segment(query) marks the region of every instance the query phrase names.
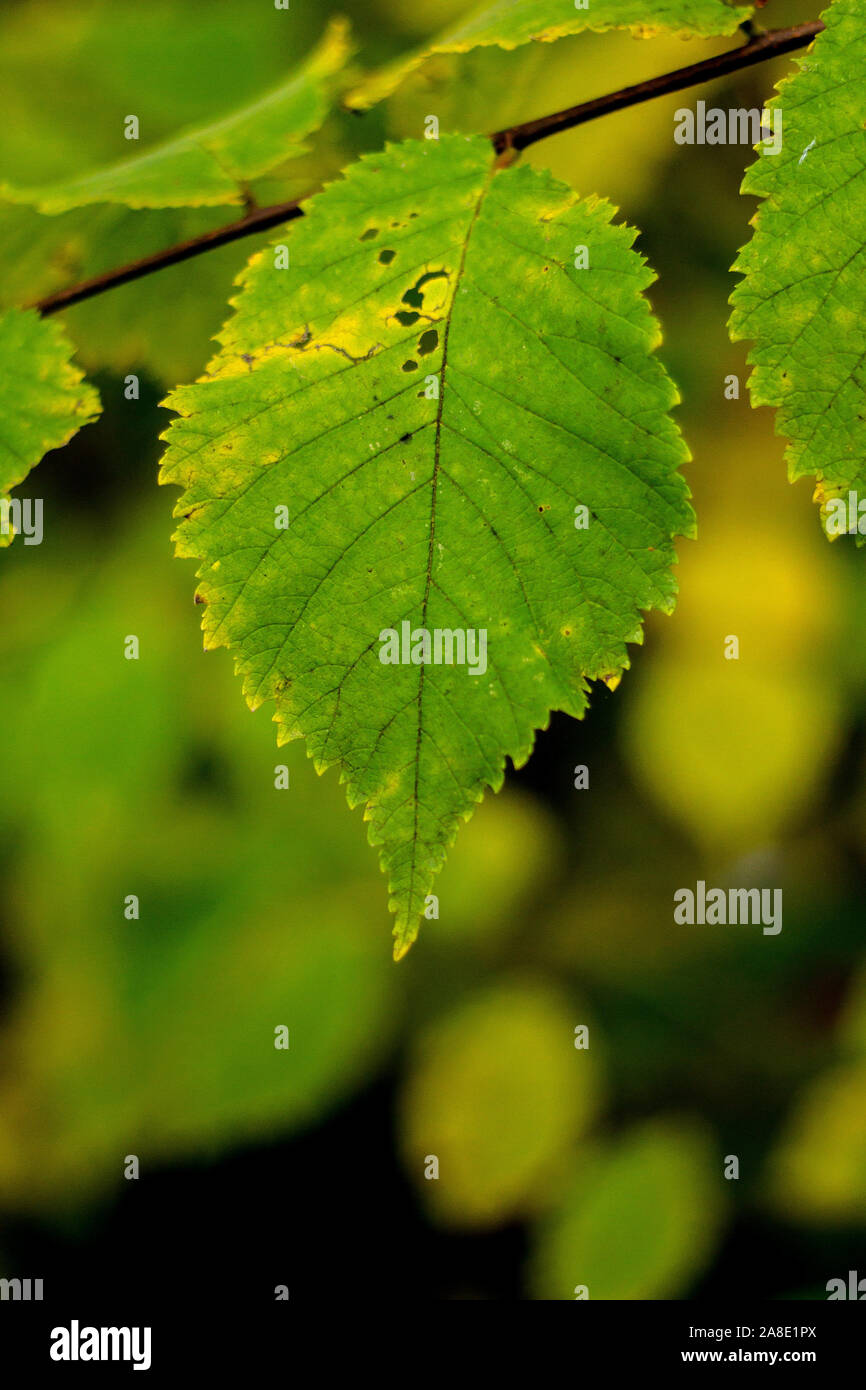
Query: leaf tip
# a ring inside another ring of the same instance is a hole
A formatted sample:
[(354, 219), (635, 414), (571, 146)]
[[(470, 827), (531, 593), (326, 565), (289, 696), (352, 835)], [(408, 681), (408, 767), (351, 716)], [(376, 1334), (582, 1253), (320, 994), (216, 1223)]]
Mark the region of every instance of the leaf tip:
[(414, 943), (415, 937), (409, 937), (408, 939), (401, 934), (396, 934), (393, 950), (393, 959), (395, 963), (401, 961), (408, 953)]

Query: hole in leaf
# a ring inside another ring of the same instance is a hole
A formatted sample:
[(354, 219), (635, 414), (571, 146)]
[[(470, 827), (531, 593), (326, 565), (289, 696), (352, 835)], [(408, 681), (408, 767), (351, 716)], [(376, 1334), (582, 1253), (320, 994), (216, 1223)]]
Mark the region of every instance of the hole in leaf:
[(398, 322), (405, 327), (411, 326), (419, 320), (420, 316), (418, 312), (403, 311), (399, 311), (395, 316)]
[(424, 300), (423, 288), (431, 281), (442, 278), (447, 279), (447, 273), (442, 271), (424, 273), (402, 296), (402, 302), (416, 309), (422, 309)]
[(374, 239), (379, 233), (379, 229), (376, 227), (369, 227), (359, 238), (360, 241), (368, 241)]
[(420, 355), (428, 355), (436, 350), (439, 342), (439, 336), (437, 330), (433, 329), (429, 329), (422, 334), (418, 343), (418, 350)]
[(379, 254), (378, 259), (380, 264), (389, 265), (393, 261), (396, 255), (396, 251), (392, 249), (383, 249)]
[(402, 364), (402, 368), (403, 372), (410, 373), (418, 369), (418, 363), (411, 359), (409, 359)]

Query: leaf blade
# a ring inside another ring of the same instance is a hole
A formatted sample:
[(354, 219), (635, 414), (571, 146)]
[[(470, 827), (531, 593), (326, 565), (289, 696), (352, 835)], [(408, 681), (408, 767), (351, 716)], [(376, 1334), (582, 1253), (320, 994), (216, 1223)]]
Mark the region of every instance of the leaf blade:
[(866, 495), (866, 449), (863, 444), (866, 413), (866, 279), (858, 263), (866, 236), (866, 172), (861, 161), (866, 113), (866, 23), (857, 0), (835, 0), (823, 17), (826, 27), (804, 57), (798, 57), (799, 71), (782, 81), (768, 109), (784, 114), (784, 147), (777, 157), (762, 156), (747, 171), (741, 190), (764, 198), (752, 222), (755, 231), (732, 268), (745, 276), (731, 296), (730, 338), (752, 340), (750, 390), (753, 406), (770, 405), (777, 409), (776, 431), (787, 438), (786, 461), (791, 482), (813, 474), (817, 480), (816, 496), (827, 524), (827, 503), (852, 489)]
[(662, 32), (690, 36), (709, 37), (731, 35), (752, 12), (752, 6), (736, 7), (724, 0), (595, 0), (585, 9), (571, 9), (561, 0), (484, 0), (462, 21), (448, 29), (411, 54), (402, 57), (369, 76), (345, 98), (347, 106), (364, 110), (389, 96), (405, 78), (434, 54), (466, 52), (478, 46), (496, 46), (509, 50), (530, 42), (549, 42), (585, 31), (602, 32), (613, 29), (626, 29), (643, 38)]
[(273, 167), (306, 152), (305, 139), (321, 125), (328, 111), (328, 89), (351, 51), (346, 21), (332, 20), (318, 46), (283, 84), (261, 99), (204, 127), (192, 128), (138, 156), (72, 179), (29, 189), (0, 183), (0, 196), (8, 202), (33, 204), (42, 213), (57, 214), (98, 203), (121, 204), (133, 209), (234, 205), (244, 202), (244, 184), (269, 172)]
[[(408, 950), (448, 847), (487, 789), (502, 786), (506, 757), (521, 766), (554, 707), (580, 717), (592, 678), (615, 683), (628, 663), (627, 643), (641, 640), (640, 611), (674, 606), (673, 536), (694, 529), (686, 485), (676, 469), (689, 456), (668, 414), (677, 394), (653, 354), (660, 335), (642, 293), (653, 277), (631, 248), (634, 232), (611, 224), (613, 209), (528, 168), (496, 171), (486, 139), (453, 137), (437, 142), (409, 142), (364, 159), (314, 200), (292, 233), (292, 270), (278, 271), (268, 252), (252, 259), (208, 375), (165, 402), (180, 415), (170, 426), (162, 481), (182, 485), (177, 553), (199, 557), (206, 645), (232, 647), (250, 707), (274, 699), (281, 743), (302, 736), (319, 771), (338, 763), (351, 806), (364, 805), (370, 838), (389, 877), (398, 957)], [(422, 633), (464, 634), (464, 663), (427, 660)], [(404, 636), (406, 622), (419, 637), (418, 659), (385, 664), (384, 633)], [(591, 246), (592, 271), (574, 268), (575, 243)], [(280, 505), (290, 510), (290, 529), (267, 534)], [(586, 530), (575, 529), (578, 504), (594, 519)]]
[[(72, 347), (58, 322), (43, 319), (32, 310), (9, 309), (0, 315), (0, 463), (0, 502), (5, 502), (11, 489), (21, 484), (47, 451), (65, 445), (81, 427), (95, 419), (100, 410), (99, 397), (72, 361)], [(12, 540), (11, 530), (0, 529), (0, 546)]]

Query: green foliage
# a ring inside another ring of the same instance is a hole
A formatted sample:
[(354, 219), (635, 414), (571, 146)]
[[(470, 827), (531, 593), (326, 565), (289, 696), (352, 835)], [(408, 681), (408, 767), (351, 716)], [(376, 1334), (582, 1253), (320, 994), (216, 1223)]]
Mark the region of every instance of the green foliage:
[[(660, 337), (640, 294), (652, 280), (606, 202), (578, 199), (546, 174), (497, 168), (482, 137), (449, 137), (367, 156), (316, 200), (290, 236), (292, 267), (282, 270), (267, 250), (253, 258), (217, 356), (198, 385), (178, 389), (163, 478), (181, 485), (179, 552), (199, 559), (206, 642), (231, 647), (252, 708), (273, 699), (281, 742), (303, 737), (319, 771), (337, 764), (351, 805), (362, 805), (390, 885), (398, 957), (411, 945), (445, 852), (487, 788), (500, 788), (507, 758), (520, 766), (554, 708), (581, 716), (592, 679), (616, 685), (648, 608), (673, 608), (673, 539), (692, 532), (693, 519), (676, 465), (687, 456), (667, 413), (677, 396), (651, 355)], [(25, 195), (37, 206), (3, 209), (0, 230), (15, 259), (4, 293), (15, 300), (78, 273), (211, 227), (214, 207), (250, 197), (255, 181), (297, 166), (306, 136), (321, 124), (349, 52), (345, 22), (333, 19), (318, 48), (276, 92), (96, 174), (43, 183)], [(592, 29), (705, 36), (732, 33), (748, 10), (719, 0), (600, 1), (586, 10), (511, 0), (478, 7), (425, 49), (376, 79), (387, 89), (426, 54), (514, 48)], [(74, 311), (90, 354), (118, 364), (162, 355), (175, 305), (157, 295), (139, 297), (140, 316), (127, 312), (132, 290)], [(428, 631), (484, 631), (492, 646), (483, 670), (418, 663), (382, 667), (378, 635), (406, 624)], [(793, 81), (821, 99), (836, 70), (833, 45), (854, 12), (838, 1), (816, 94), (808, 67)], [(194, 273), (213, 290), (239, 253), (228, 247)], [(771, 172), (781, 183), (825, 162), (792, 164), (790, 123), (785, 154)], [(844, 121), (843, 171), (863, 83), (853, 83)], [(210, 321), (187, 307), (195, 322), (183, 361), (194, 360)], [(773, 284), (771, 317), (798, 305)], [(583, 505), (594, 518), (588, 532), (576, 530), (573, 512)], [(851, 393), (832, 390), (831, 410), (852, 409)], [(853, 460), (856, 449), (846, 414), (841, 446)], [(289, 531), (272, 525), (279, 506), (293, 515)], [(590, 268), (574, 266), (571, 255), (585, 243)], [(851, 309), (833, 301), (837, 327)]]
[[(218, 122), (226, 111), (247, 109), (303, 65), (304, 53), (314, 46), (323, 17), (297, 5), (288, 15), (265, 5), (241, 8), (231, 0), (210, 0), (205, 19), (200, 0), (149, 0), (146, 25), (132, 0), (78, 0), (73, 8), (61, 0), (38, 0), (37, 6), (0, 6), (0, 87), (16, 118), (0, 127), (0, 177), (18, 186), (52, 187), (116, 162), (119, 153), (134, 155), (141, 146), (122, 140), (122, 113), (137, 112), (141, 118), (141, 145), (152, 147), (175, 142), (179, 130)], [(266, 233), (231, 244), (79, 304), (63, 315), (83, 367), (153, 375), (168, 387), (199, 375), (213, 349), (211, 340), (224, 318), (227, 289), (254, 249), (267, 243)], [(132, 209), (120, 203), (99, 203), (48, 216), (27, 205), (0, 202), (0, 306), (33, 303), (57, 291), (236, 220), (238, 207)], [(251, 186), (260, 206), (302, 196), (353, 158), (362, 123), (341, 120), (338, 133), (331, 118), (311, 139), (311, 153), (279, 166)]]
[(348, 104), (356, 108), (368, 107), (388, 96), (407, 76), (433, 54), (464, 52), (479, 46), (496, 46), (511, 50), (532, 41), (548, 42), (589, 30), (597, 32), (619, 28), (646, 37), (662, 32), (707, 37), (732, 34), (751, 13), (751, 7), (728, 6), (727, 0), (593, 0), (584, 8), (573, 7), (565, 0), (483, 0), (467, 17), (407, 57), (402, 57), (378, 73), (372, 74), (347, 97)]
[[(848, 1002), (836, 1052), (826, 1042), (844, 965), (859, 948), (866, 817), (858, 759), (864, 606), (856, 569), (839, 563), (773, 487), (768, 415), (743, 436), (740, 411), (720, 402), (716, 324), (724, 273), (714, 252), (739, 214), (711, 157), (693, 183), (670, 139), (671, 110), (661, 101), (604, 121), (531, 152), (583, 188), (616, 188), (674, 268), (664, 281), (668, 352), (679, 356), (707, 538), (683, 557), (684, 606), (641, 658), (641, 680), (583, 730), (552, 730), (543, 755), (546, 807), (528, 787), (510, 787), (462, 832), (441, 878), (426, 956), (394, 974), (382, 956), (382, 887), (335, 777), (317, 780), (299, 742), (276, 755), (269, 726), (242, 709), (227, 662), (195, 652), (191, 569), (169, 557), (165, 515), (137, 489), (143, 442), (158, 432), (147, 382), (133, 407), (106, 373), (107, 421), (89, 436), (80, 499), (58, 469), (45, 471), (52, 543), (35, 552), (14, 546), (2, 563), (4, 792), (0, 805), (4, 878), (3, 962), (10, 986), (0, 1034), (0, 1185), (4, 1207), (45, 1218), (120, 1184), (119, 1157), (133, 1148), (148, 1168), (310, 1128), (375, 1077), (402, 1076), (398, 1146), (430, 1221), (459, 1231), (535, 1223), (533, 1288), (540, 1297), (687, 1297), (719, 1231), (723, 1192), (748, 1222), (758, 1194), (780, 1219), (821, 1227), (820, 1271), (835, 1225), (862, 1226), (866, 1161), (863, 982)], [(281, 272), (256, 237), (78, 306), (66, 320), (82, 361), (180, 380), (199, 374), (233, 274), (259, 248), (207, 378), (179, 392), (166, 474), (186, 488), (179, 549), (203, 561), (206, 645), (232, 648), (254, 705), (273, 695), (282, 739), (303, 735), (319, 767), (336, 762), (390, 861), (403, 950), (454, 828), (557, 707), (580, 714), (593, 676), (616, 682), (645, 608), (671, 609), (672, 537), (692, 524), (676, 465), (685, 453), (665, 414), (675, 394), (651, 356), (659, 335), (640, 295), (651, 278), (606, 204), (578, 199), (547, 173), (490, 169), (489, 148), (452, 132), (491, 130), (681, 64), (673, 27), (658, 53), (621, 32), (531, 44), (553, 7), (518, 0), (466, 19), (431, 59), (380, 117), (332, 115), (308, 156), (269, 168), (250, 190), (261, 205), (320, 186), (389, 129), (416, 135), (430, 110), (452, 137), (368, 156), (286, 233), (292, 268)], [(140, 110), (153, 149), (270, 89), (310, 40), (317, 7), (293, 7), (290, 27), (267, 6), (152, 0), (144, 26), (133, 2), (23, 0), (0, 19), (0, 80), (16, 119), (0, 130), (0, 166), (10, 181), (52, 189), (115, 158), (120, 110)], [(0, 208), (3, 310), (229, 221), (219, 206), (153, 208), (105, 202), (47, 216), (24, 204)], [(779, 353), (801, 305), (785, 247), (797, 243), (795, 186), (822, 253), (863, 245), (858, 206), (835, 182), (819, 214), (820, 181), (852, 144), (848, 99), (863, 83), (840, 69), (834, 105), (816, 77), (856, 7), (835, 4), (828, 33), (792, 84), (814, 81), (790, 122), (812, 149), (766, 197), (759, 228), (787, 208), (770, 246), (784, 275), (755, 305), (757, 352)], [(16, 310), (0, 317), (0, 338), (35, 350), (0, 358), (3, 420), (27, 424), (33, 460), (97, 407), (56, 324)], [(855, 366), (835, 402), (834, 364), (863, 345), (841, 308), (861, 306), (853, 259), (796, 348), (798, 410), (815, 378), (814, 422), (830, 400), (835, 460), (856, 461)], [(777, 940), (670, 930), (670, 887), (741, 870), (785, 881), (785, 933)], [(413, 621), (490, 627), (489, 670), (380, 666), (375, 641), (405, 611)], [(748, 1155), (741, 1184), (721, 1180), (722, 1152), (690, 1118), (643, 1124), (671, 1110), (711, 1116), (725, 1148)], [(685, 208), (706, 229), (703, 189), (718, 194), (710, 235), (665, 235)], [(552, 18), (629, 20), (630, 2), (575, 12), (566, 0)], [(26, 413), (21, 369), (38, 361), (39, 410)], [(745, 10), (676, 6), (732, 29)], [(594, 1024), (591, 1053), (571, 1046), (584, 1001)], [(720, 636), (738, 632), (744, 660), (720, 667)], [(305, 137), (285, 124), (263, 143), (292, 152)], [(571, 790), (576, 760), (591, 764), (592, 794)], [(122, 633), (141, 636), (142, 661), (121, 659)], [(376, 0), (376, 23), (405, 10), (398, 0)], [(233, 162), (223, 187), (237, 203), (244, 181)], [(128, 892), (141, 895), (141, 921), (122, 918)], [(291, 790), (275, 789), (275, 759), (291, 768)], [(571, 524), (578, 503), (594, 513), (588, 534)], [(290, 531), (274, 531), (274, 506), (290, 506)], [(586, 242), (591, 268), (573, 271), (574, 246)], [(440, 1182), (422, 1177), (428, 1153), (441, 1160)], [(409, 891), (405, 854), (417, 852), (418, 884)], [(416, 766), (422, 841), (411, 825)], [(291, 1029), (289, 1051), (272, 1046), (279, 1023)], [(768, 158), (749, 177), (777, 176)]]
[[(99, 399), (95, 390), (84, 382), (81, 372), (71, 363), (72, 347), (59, 324), (39, 317), (35, 312), (11, 309), (0, 315), (0, 471), (0, 499), (5, 498), (11, 489), (21, 483), (48, 450), (60, 447), (99, 413)], [(9, 543), (12, 534), (0, 532), (0, 545)]]
[(742, 191), (765, 199), (754, 219), (755, 233), (733, 267), (745, 276), (732, 297), (731, 337), (754, 340), (750, 386), (753, 404), (777, 407), (777, 428), (789, 441), (786, 457), (791, 480), (814, 474), (826, 524), (828, 500), (866, 491), (866, 289), (862, 260), (866, 229), (866, 168), (862, 159), (866, 118), (866, 27), (862, 0), (835, 0), (823, 17), (826, 27), (806, 56), (798, 59), (800, 71), (783, 81), (770, 107), (783, 115), (783, 149), (777, 156), (762, 155), (746, 174)]
[[(118, 159), (118, 134), (125, 112), (140, 114), (144, 139), (155, 144), (174, 138), (178, 131), (216, 120), (278, 86), (316, 43), (326, 22), (319, 7), (295, 5), (289, 15), (270, 6), (239, 6), (235, 0), (210, 0), (205, 10), (199, 0), (148, 0), (147, 23), (136, 0), (49, 0), (27, 0), (0, 8), (0, 80), (15, 118), (0, 127), (0, 166), (6, 179), (21, 184), (55, 182)], [(122, 153), (135, 154), (124, 140)]]
[[(641, 641), (641, 609), (674, 606), (673, 537), (693, 530), (686, 485), (675, 470), (688, 454), (667, 413), (677, 394), (653, 354), (660, 336), (641, 293), (654, 278), (631, 248), (634, 232), (611, 224), (613, 209), (526, 168), (495, 172), (486, 140), (410, 142), (363, 160), (313, 202), (291, 237), (291, 269), (281, 269), (271, 252), (254, 257), (206, 378), (167, 399), (181, 417), (171, 426), (162, 480), (182, 485), (178, 552), (199, 558), (206, 646), (231, 646), (252, 708), (274, 699), (280, 742), (303, 736), (319, 770), (339, 763), (351, 806), (362, 804), (391, 885), (397, 956), (408, 949), (446, 849), (488, 787), (501, 787), (506, 757), (523, 764), (552, 708), (582, 715), (592, 679), (615, 684), (628, 663), (626, 643)], [(406, 623), (421, 630), (488, 630), (489, 665), (383, 664), (380, 634)], [(587, 246), (591, 268), (574, 268), (578, 246)], [(280, 505), (292, 515), (289, 530), (274, 528)], [(579, 505), (594, 518), (587, 529), (575, 529)]]
[(654, 1121), (640, 1126), (581, 1163), (570, 1191), (559, 1211), (539, 1228), (535, 1259), (535, 1286), (537, 1297), (560, 1300), (574, 1299), (577, 1286), (587, 1287), (589, 1299), (660, 1300), (682, 1294), (710, 1254), (718, 1231), (721, 1212), (721, 1165), (706, 1136), (692, 1125), (679, 1121)]
[(244, 202), (247, 183), (306, 150), (304, 139), (321, 124), (328, 110), (328, 96), (333, 77), (343, 67), (349, 50), (345, 23), (334, 20), (316, 49), (293, 76), (270, 94), (220, 120), (190, 130), (142, 154), (89, 174), (41, 187), (23, 189), (2, 183), (0, 193), (7, 201), (34, 204), (41, 212), (55, 214), (95, 203), (118, 203), (134, 209), (224, 205)]
[[(357, 828), (345, 814), (339, 789), (316, 777), (298, 748), (279, 760), (290, 765), (291, 790), (276, 790), (270, 731), (238, 708), (230, 672), (204, 658), (191, 637), (185, 576), (165, 545), (165, 509), (135, 498), (127, 517), (98, 548), (84, 535), (71, 545), (67, 527), (38, 551), (40, 565), (5, 563), (0, 580), (5, 649), (14, 677), (0, 685), (0, 714), (5, 732), (4, 789), (0, 818), (4, 839), (14, 832), (16, 852), (5, 873), (7, 899), (17, 909), (4, 934), (4, 955), (15, 981), (15, 1007), (6, 1018), (0, 1044), (0, 1189), (7, 1204), (55, 1207), (119, 1182), (119, 1155), (135, 1151), (146, 1165), (290, 1132), (323, 1116), (367, 1077), (391, 1039), (394, 1020), (393, 970), (381, 947), (380, 889)], [(124, 661), (121, 636), (131, 628), (141, 638), (142, 660)], [(126, 920), (123, 901), (130, 892), (140, 897), (140, 919)], [(273, 1046), (278, 1024), (290, 1028), (288, 1051)], [(50, 776), (33, 776), (35, 748)]]

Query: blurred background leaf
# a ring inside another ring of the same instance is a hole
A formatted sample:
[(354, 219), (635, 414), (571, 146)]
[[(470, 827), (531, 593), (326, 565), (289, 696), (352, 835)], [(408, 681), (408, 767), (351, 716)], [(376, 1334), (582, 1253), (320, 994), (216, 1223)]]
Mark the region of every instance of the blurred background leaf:
[[(469, 1226), (493, 1224), (550, 1203), (573, 1145), (592, 1117), (598, 1104), (600, 1081), (594, 1050), (574, 1047), (574, 1027), (588, 1022), (583, 1010), (570, 1008), (556, 990), (537, 981), (509, 977), (470, 998), (431, 1025), (418, 1041), (405, 1084), (401, 1126), (405, 1161), (435, 1219), (451, 1224)], [(437, 1177), (429, 1177), (425, 1166), (430, 1156), (438, 1161)]]
[[(157, 0), (144, 23), (135, 5), (83, 0), (71, 10), (62, 0), (28, 0), (3, 12), (0, 51), (0, 83), (17, 119), (0, 130), (0, 170), (6, 181), (24, 183), (59, 180), (120, 159), (131, 149), (122, 136), (126, 114), (138, 115), (144, 147), (169, 139), (183, 126), (207, 122), (256, 99), (283, 80), (325, 30), (329, 16), (301, 4), (288, 22), (273, 6), (239, 7), (230, 0), (214, 0), (203, 23), (201, 5)], [(160, 273), (157, 281), (123, 286), (111, 294), (75, 307), (66, 316), (84, 366), (152, 370), (170, 385), (200, 373), (210, 353), (209, 341), (223, 320), (234, 276), (271, 233), (223, 248)], [(237, 208), (134, 210), (106, 204), (46, 217), (29, 208), (0, 203), (1, 304), (31, 302), (67, 286), (237, 219)], [(262, 205), (301, 196), (325, 176), (333, 177), (353, 155), (331, 126), (322, 140), (313, 137), (313, 152), (250, 186)]]
[(793, 1219), (814, 1222), (866, 1222), (866, 1066), (858, 1062), (820, 1076), (800, 1098), (768, 1166), (775, 1204)]
[(721, 1166), (706, 1135), (684, 1122), (665, 1120), (639, 1126), (585, 1159), (558, 1213), (539, 1229), (534, 1263), (536, 1296), (551, 1299), (574, 1299), (581, 1285), (590, 1299), (660, 1299), (680, 1296), (712, 1251), (718, 1233), (721, 1211)]
[[(100, 1187), (118, 1179), (117, 1150), (137, 1153), (143, 1161), (308, 1122), (360, 1080), (379, 1059), (393, 1023), (393, 976), (376, 935), (382, 920), (357, 821), (335, 814), (336, 785), (317, 779), (299, 747), (277, 755), (267, 720), (230, 718), (229, 670), (208, 662), (180, 600), (184, 577), (181, 565), (147, 570), (148, 557), (164, 548), (163, 510), (153, 498), (106, 563), (93, 556), (74, 566), (67, 548), (51, 547), (52, 563), (39, 574), (48, 603), (30, 596), (30, 623), (13, 638), (17, 679), (2, 707), (10, 791), (2, 811), (16, 842), (16, 869), (10, 884), (17, 925), (10, 943), (20, 977), (33, 982), (11, 1015), (4, 1045), (12, 1074), (0, 1096), (0, 1187), (17, 1201), (74, 1200), (80, 1186)], [(122, 647), (128, 630), (140, 637), (141, 658), (125, 661)], [(124, 899), (130, 892), (140, 897), (140, 920), (125, 920)], [(274, 1049), (274, 1028), (290, 1026), (290, 1050)], [(2, 607), (13, 606), (14, 574), (3, 576)], [(276, 764), (289, 765), (289, 790), (274, 788)], [(35, 748), (44, 775), (30, 776)]]

